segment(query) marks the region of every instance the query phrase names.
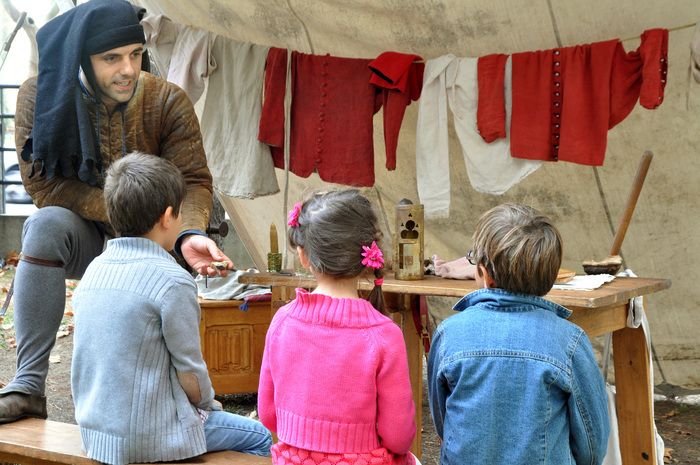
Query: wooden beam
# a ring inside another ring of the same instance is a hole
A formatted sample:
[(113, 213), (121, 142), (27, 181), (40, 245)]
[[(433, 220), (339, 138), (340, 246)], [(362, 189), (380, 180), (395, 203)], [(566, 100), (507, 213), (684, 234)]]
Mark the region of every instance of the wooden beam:
[(616, 401), (616, 406), (619, 429), (620, 448), (622, 461), (625, 465), (652, 465), (656, 463), (656, 457), (653, 416), (653, 395), (649, 380), (650, 361), (646, 338), (641, 327), (639, 328), (624, 328), (613, 332), (613, 355), (615, 371)]

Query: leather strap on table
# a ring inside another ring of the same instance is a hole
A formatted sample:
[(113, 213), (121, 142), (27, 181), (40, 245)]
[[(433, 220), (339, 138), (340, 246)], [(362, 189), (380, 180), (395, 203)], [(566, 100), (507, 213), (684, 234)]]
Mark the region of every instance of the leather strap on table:
[(429, 318), (427, 301), (425, 295), (417, 296), (417, 300), (412, 307), (412, 314), (415, 327), (418, 335), (423, 345), (425, 354), (428, 354), (430, 350), (430, 337), (429, 326), (430, 322)]

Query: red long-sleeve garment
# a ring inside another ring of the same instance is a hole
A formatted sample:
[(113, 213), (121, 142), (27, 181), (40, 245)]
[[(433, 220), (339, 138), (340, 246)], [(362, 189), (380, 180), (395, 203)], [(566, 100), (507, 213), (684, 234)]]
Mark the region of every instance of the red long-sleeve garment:
[[(519, 158), (550, 161), (558, 160), (598, 166), (604, 162), (607, 140), (607, 131), (623, 120), (631, 112), (638, 99), (643, 107), (653, 109), (662, 103), (667, 69), (668, 31), (664, 29), (654, 29), (643, 32), (638, 50), (626, 52), (619, 40), (541, 51), (512, 54), (512, 83), (511, 156)], [(502, 122), (492, 117), (501, 109), (491, 109), (491, 105), (500, 105), (499, 100), (478, 99), (478, 125), (482, 136), (492, 138), (505, 137)], [(484, 57), (479, 63), (479, 95), (488, 95), (499, 82), (494, 76), (498, 69), (492, 66), (494, 58)], [(488, 119), (480, 115), (489, 115)]]
[[(395, 169), (398, 135), (406, 106), (418, 98), (422, 84), (423, 64), (411, 63), (420, 57), (406, 59), (407, 55), (396, 54), (374, 60), (333, 57), (292, 52), (291, 75), (292, 83), (290, 171), (301, 177), (308, 177), (315, 169), (324, 181), (356, 186), (372, 186), (374, 182), (373, 115), (384, 105), (383, 118), (387, 151), (386, 166), (389, 171)], [(259, 140), (270, 145), (275, 167), (284, 168), (284, 103), (287, 53), (285, 49), (271, 48), (267, 59), (264, 90), (265, 94), (259, 129)]]

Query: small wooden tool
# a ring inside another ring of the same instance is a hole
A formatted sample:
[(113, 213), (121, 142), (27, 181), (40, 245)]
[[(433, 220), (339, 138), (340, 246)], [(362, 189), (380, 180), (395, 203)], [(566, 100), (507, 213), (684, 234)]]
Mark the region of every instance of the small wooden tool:
[(600, 261), (587, 260), (582, 263), (584, 270), (587, 274), (615, 274), (619, 269), (622, 264), (622, 259), (619, 254), (625, 236), (651, 162), (654, 154), (650, 151), (645, 151), (640, 161), (627, 202), (626, 208), (617, 230), (609, 256), (605, 259)]

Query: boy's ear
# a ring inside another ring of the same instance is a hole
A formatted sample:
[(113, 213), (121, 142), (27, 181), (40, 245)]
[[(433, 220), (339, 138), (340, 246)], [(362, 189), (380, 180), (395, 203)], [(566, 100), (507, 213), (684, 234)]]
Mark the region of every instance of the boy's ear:
[(305, 268), (310, 268), (311, 265), (308, 256), (305, 251), (303, 247), (297, 245), (296, 250), (299, 256), (299, 258), (301, 265)]
[(163, 228), (168, 229), (170, 228), (172, 224), (174, 219), (173, 212), (173, 208), (172, 206), (168, 206), (163, 214), (160, 218), (159, 221), (160, 224)]
[(495, 287), (495, 282), (491, 276), (490, 275), (485, 265), (481, 263), (477, 265), (477, 272), (479, 276), (483, 278), (484, 282), (488, 288), (492, 288)]

